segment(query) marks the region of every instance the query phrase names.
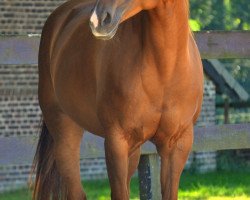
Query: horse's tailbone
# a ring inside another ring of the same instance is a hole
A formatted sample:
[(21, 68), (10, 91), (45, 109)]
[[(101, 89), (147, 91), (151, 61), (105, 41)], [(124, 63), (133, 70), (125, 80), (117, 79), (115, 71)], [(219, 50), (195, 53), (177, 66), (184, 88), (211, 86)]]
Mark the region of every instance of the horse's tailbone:
[(43, 122), (42, 128), (36, 152), (33, 163), (33, 171), (36, 175), (34, 186), (33, 200), (67, 200), (67, 189), (60, 176), (56, 166), (54, 154), (54, 142), (52, 136), (50, 135), (45, 123)]

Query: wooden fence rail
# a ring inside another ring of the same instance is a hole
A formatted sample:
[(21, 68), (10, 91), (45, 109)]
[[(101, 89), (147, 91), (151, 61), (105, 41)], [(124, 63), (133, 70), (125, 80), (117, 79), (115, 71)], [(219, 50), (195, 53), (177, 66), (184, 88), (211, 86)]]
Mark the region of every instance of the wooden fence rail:
[[(195, 37), (202, 56), (202, 58), (250, 58), (250, 31), (238, 32), (224, 32), (226, 31), (214, 32), (201, 32), (195, 33)], [(195, 135), (193, 149), (195, 151), (212, 151), (230, 149), (243, 149), (250, 148), (250, 124), (239, 124), (237, 125), (227, 125), (219, 126), (197, 127), (195, 129)], [(0, 65), (14, 65), (37, 64), (37, 55), (40, 37), (39, 35), (24, 36), (0, 36)], [(151, 143), (145, 143), (142, 149), (142, 154), (139, 166), (140, 190), (140, 194), (141, 200), (160, 200), (159, 179), (159, 163), (155, 148)], [(33, 139), (25, 137), (16, 139), (2, 138), (0, 140), (0, 165), (14, 163), (30, 161), (32, 160), (35, 145)], [(81, 157), (85, 158), (104, 157), (103, 139), (87, 134), (81, 148)], [(15, 148), (16, 152), (12, 155), (6, 155), (6, 144), (10, 149)]]
[[(202, 58), (206, 59), (213, 58), (219, 59), (220, 58), (250, 58), (250, 31), (242, 31), (244, 32), (236, 31), (231, 32), (221, 31), (211, 31), (207, 32), (195, 32), (195, 38), (201, 53)], [(37, 64), (37, 54), (39, 46), (40, 35), (36, 35), (8, 36), (0, 35), (0, 64)]]
[[(194, 133), (195, 137), (194, 138), (193, 151), (199, 152), (204, 151), (213, 151), (229, 149), (246, 149), (250, 148), (250, 124), (234, 124), (232, 125), (219, 125), (199, 127), (195, 127)], [(35, 150), (37, 138), (29, 136), (25, 136), (13, 138), (14, 137), (0, 138), (0, 165), (20, 164), (24, 164), (32, 161), (33, 154)], [(96, 136), (92, 134), (86, 133), (84, 136), (81, 148), (81, 158), (91, 158), (104, 157), (104, 139)], [(148, 142), (143, 145), (142, 150), (142, 155), (156, 154), (155, 146), (152, 143)], [(6, 154), (7, 151), (10, 154)]]

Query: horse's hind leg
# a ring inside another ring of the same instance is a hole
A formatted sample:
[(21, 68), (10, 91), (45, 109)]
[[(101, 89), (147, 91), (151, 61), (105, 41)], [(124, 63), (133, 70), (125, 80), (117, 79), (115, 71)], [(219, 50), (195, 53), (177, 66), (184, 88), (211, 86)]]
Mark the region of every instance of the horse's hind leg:
[(181, 133), (180, 132), (181, 137), (176, 141), (175, 142), (173, 146), (169, 146), (170, 142), (172, 142), (168, 139), (163, 142), (164, 143), (156, 144), (157, 148), (158, 151), (161, 158), (161, 183), (162, 199), (165, 200), (177, 200), (178, 198), (178, 190), (180, 178), (181, 174), (183, 170), (188, 157), (190, 151), (192, 147), (193, 137), (193, 126), (191, 125), (190, 127)]
[[(54, 165), (53, 170), (44, 168), (38, 176), (37, 181), (44, 179), (51, 180), (46, 182), (51, 185), (44, 185), (44, 182), (37, 182), (38, 188), (36, 200), (48, 200), (51, 198), (43, 198), (45, 195), (52, 196), (52, 200), (86, 200), (85, 194), (82, 189), (80, 177), (80, 168), (79, 163), (80, 151), (80, 147), (81, 139), (83, 134), (83, 130), (67, 116), (61, 113), (59, 114), (55, 111), (50, 110), (50, 114), (46, 113), (44, 117), (49, 133), (52, 137), (53, 141), (50, 152), (49, 152), (53, 158)], [(43, 151), (41, 151), (40, 158), (40, 162), (38, 162), (37, 166), (42, 168), (43, 163), (47, 162), (43, 157)], [(44, 194), (44, 190), (48, 192), (48, 194)], [(47, 191), (42, 189), (48, 187)], [(59, 174), (55, 177), (54, 174)]]
[(84, 194), (82, 190), (80, 175), (80, 167), (79, 163), (80, 157), (80, 147), (82, 135), (83, 130), (76, 126), (71, 124), (68, 126), (64, 124), (64, 128), (62, 128), (60, 135), (56, 136), (55, 145), (55, 155), (56, 163), (58, 167), (60, 173), (66, 184), (67, 192), (67, 200), (81, 200), (86, 199)]
[(82, 190), (80, 175), (80, 166), (79, 162), (80, 158), (80, 149), (81, 141), (83, 133), (83, 129), (74, 123), (71, 119), (64, 115), (62, 115), (60, 124), (51, 124), (51, 133), (54, 133), (55, 147), (55, 156), (56, 164), (64, 182), (66, 187), (67, 193), (67, 200), (82, 200), (86, 199), (85, 195)]

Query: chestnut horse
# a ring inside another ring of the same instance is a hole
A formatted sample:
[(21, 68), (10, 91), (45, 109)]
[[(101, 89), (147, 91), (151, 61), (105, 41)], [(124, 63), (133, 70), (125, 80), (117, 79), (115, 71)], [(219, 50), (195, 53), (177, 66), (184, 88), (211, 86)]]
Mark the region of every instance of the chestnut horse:
[(180, 176), (192, 146), (193, 138), (193, 126), (198, 117), (201, 108), (203, 92), (203, 72), (199, 53), (188, 24), (189, 10), (189, 4), (187, 0), (72, 0), (67, 2), (54, 11), (45, 24), (41, 39), (39, 58), (39, 100), (43, 115), (43, 127), (36, 153), (35, 162), (37, 170), (33, 200), (86, 200), (86, 195), (81, 186), (79, 163), (80, 146), (84, 129), (105, 139), (105, 153), (112, 200), (129, 200), (129, 180), (137, 167), (140, 155), (140, 146), (148, 140), (154, 143), (161, 158), (161, 182), (162, 200), (176, 200)]

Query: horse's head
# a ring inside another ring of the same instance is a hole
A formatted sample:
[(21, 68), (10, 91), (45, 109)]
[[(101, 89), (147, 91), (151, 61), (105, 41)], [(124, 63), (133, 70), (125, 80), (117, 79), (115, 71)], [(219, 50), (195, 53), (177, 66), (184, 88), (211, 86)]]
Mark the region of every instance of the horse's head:
[(97, 38), (104, 39), (111, 39), (115, 34), (118, 28), (119, 23), (120, 23), (133, 16), (142, 10), (145, 10), (154, 8), (160, 0), (97, 0), (90, 19), (90, 25), (92, 32)]

